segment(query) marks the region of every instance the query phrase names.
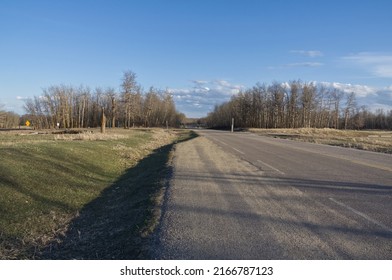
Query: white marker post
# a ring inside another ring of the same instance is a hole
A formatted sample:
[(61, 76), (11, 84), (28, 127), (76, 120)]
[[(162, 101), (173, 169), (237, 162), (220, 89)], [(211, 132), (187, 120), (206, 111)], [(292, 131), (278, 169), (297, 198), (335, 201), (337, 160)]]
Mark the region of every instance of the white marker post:
[(231, 131), (233, 134), (234, 130), (234, 118), (232, 118)]

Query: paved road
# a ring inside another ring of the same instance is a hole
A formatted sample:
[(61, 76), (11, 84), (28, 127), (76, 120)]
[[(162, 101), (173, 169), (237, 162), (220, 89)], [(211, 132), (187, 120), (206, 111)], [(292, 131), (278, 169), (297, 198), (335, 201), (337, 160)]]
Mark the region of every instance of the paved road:
[(258, 136), (250, 133), (233, 133), (214, 131), (199, 131), (201, 137), (176, 145), (173, 177), (167, 195), (162, 222), (157, 234), (155, 255), (156, 259), (388, 259), (392, 259), (392, 156), (383, 154)]

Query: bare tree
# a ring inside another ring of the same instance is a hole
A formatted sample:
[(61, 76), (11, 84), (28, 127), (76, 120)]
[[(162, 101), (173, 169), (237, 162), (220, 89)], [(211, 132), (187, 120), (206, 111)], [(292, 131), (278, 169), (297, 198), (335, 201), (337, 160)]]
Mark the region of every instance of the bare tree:
[(3, 108), (5, 106), (0, 104), (0, 127), (4, 127), (6, 115), (6, 113)]
[(156, 126), (158, 122), (157, 120), (158, 118), (157, 114), (159, 106), (160, 101), (157, 90), (156, 90), (152, 87), (150, 87), (150, 88), (146, 95), (145, 96), (142, 109), (143, 111), (144, 123), (145, 127)]
[(19, 125), (19, 119), (20, 119), (19, 115), (13, 112), (9, 112), (5, 111), (3, 105), (0, 104), (0, 128), (13, 128)]
[(88, 111), (90, 100), (91, 102), (91, 95), (90, 90), (87, 86), (87, 88), (80, 86), (77, 92), (77, 101), (75, 110), (77, 113), (77, 123), (78, 123), (77, 127), (82, 128), (89, 126), (88, 122), (89, 116), (89, 109)]
[(356, 107), (356, 97), (354, 92), (353, 92), (346, 94), (346, 105), (344, 111), (344, 129), (347, 129), (348, 127), (349, 122), (350, 118), (354, 115)]
[(121, 86), (122, 88), (121, 96), (123, 104), (124, 104), (124, 128), (129, 128), (130, 126), (132, 117), (134, 118), (133, 112), (132, 111), (134, 103), (135, 102), (133, 96), (136, 92), (137, 84), (136, 79), (136, 75), (134, 72), (130, 71), (125, 71), (123, 74), (123, 78)]
[(316, 90), (316, 87), (312, 83), (310, 84), (304, 84), (303, 87), (301, 99), (302, 109), (302, 126), (305, 127), (311, 127), (311, 121), (312, 109), (313, 109)]
[(333, 103), (334, 105), (334, 118), (333, 116), (334, 122), (334, 127), (337, 129), (339, 129), (339, 125), (340, 119), (339, 121), (340, 111), (340, 104), (342, 97), (343, 99), (344, 94), (343, 92), (337, 89), (334, 89), (330, 91), (330, 95)]
[(300, 92), (301, 88), (300, 81), (294, 81), (290, 83), (290, 87), (289, 96), (287, 104), (288, 104), (287, 115), (287, 119), (288, 117), (287, 123), (289, 128), (293, 128), (298, 127), (299, 108), (298, 107)]
[(108, 88), (105, 93), (108, 99), (109, 103), (109, 117), (111, 122), (110, 126), (112, 127), (116, 127), (116, 123), (117, 111), (118, 110), (117, 106), (118, 102), (117, 97), (118, 99), (117, 94), (113, 88)]
[(285, 96), (285, 92), (284, 89), (280, 83), (274, 82), (269, 88), (270, 96), (271, 94), (272, 110), (272, 127), (275, 128), (283, 127), (284, 119)]

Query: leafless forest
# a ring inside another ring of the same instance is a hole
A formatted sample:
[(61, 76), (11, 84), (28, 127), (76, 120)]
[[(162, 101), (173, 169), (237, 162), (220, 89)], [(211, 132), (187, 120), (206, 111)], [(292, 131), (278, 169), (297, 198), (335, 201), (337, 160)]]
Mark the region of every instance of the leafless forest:
[(26, 101), (25, 108), (27, 115), (25, 115), (36, 129), (54, 128), (58, 126), (60, 128), (81, 128), (96, 127), (101, 125), (102, 109), (103, 107), (106, 118), (106, 127), (156, 127), (165, 126), (178, 127), (185, 116), (177, 111), (172, 96), (168, 92), (151, 88), (146, 93), (137, 82), (135, 73), (131, 71), (126, 71), (123, 75), (119, 93), (113, 88), (96, 88), (94, 91), (87, 87), (81, 86), (77, 87), (64, 85), (51, 86), (43, 90), (42, 95), (36, 96), (32, 99)]
[[(325, 128), (348, 129), (392, 129), (392, 110), (386, 111), (379, 109), (371, 112), (366, 106), (358, 106), (354, 92), (349, 93), (333, 88), (321, 87), (311, 83), (305, 83), (298, 80), (284, 84), (275, 82), (270, 85), (258, 84), (233, 96), (230, 101), (215, 106), (214, 110), (202, 121), (212, 128), (227, 128), (231, 126), (232, 118), (235, 118), (235, 127), (260, 128)], [(104, 109), (107, 127), (155, 127), (166, 126), (177, 127), (185, 120), (185, 115), (177, 111), (172, 97), (169, 92), (150, 87), (146, 92), (136, 80), (136, 74), (131, 71), (125, 71), (123, 76), (119, 92), (112, 88), (97, 88), (92, 91), (89, 87), (79, 86), (57, 85), (43, 89), (42, 94), (26, 101), (25, 106), (26, 114), (20, 119), (18, 114), (11, 112), (5, 112), (0, 106), (0, 128), (9, 128), (14, 127), (29, 120), (34, 128), (40, 129), (61, 128), (79, 128), (96, 127), (101, 125), (102, 109)]]
[(358, 107), (356, 100), (355, 92), (348, 93), (332, 88), (321, 87), (311, 83), (304, 83), (300, 81), (293, 81), (287, 84), (275, 83), (270, 85), (262, 84), (257, 85), (232, 97), (231, 100), (215, 107), (214, 111), (210, 113), (206, 119), (208, 126), (218, 128), (226, 128), (231, 126), (232, 118), (235, 118), (235, 127), (262, 128), (325, 128), (348, 129), (392, 129), (392, 110), (387, 112), (380, 109), (373, 113), (365, 106)]
[(17, 114), (13, 112), (6, 112), (0, 104), (0, 128), (11, 128), (16, 126), (19, 124), (20, 116)]

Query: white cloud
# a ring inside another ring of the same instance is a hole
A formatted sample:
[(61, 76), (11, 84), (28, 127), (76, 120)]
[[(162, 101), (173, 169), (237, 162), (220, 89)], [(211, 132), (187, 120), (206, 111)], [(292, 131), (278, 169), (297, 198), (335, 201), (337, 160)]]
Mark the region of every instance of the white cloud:
[[(309, 67), (307, 68), (314, 67), (320, 67), (324, 65), (324, 64), (318, 61), (303, 61), (305, 62), (300, 62), (288, 63), (283, 65), (273, 66), (267, 67), (272, 70), (277, 69), (283, 69), (301, 67)], [(294, 53), (303, 56), (312, 58), (324, 56), (322, 52), (317, 50), (291, 50), (290, 53)]]
[(321, 51), (315, 50), (293, 50), (289, 52), (294, 53), (309, 57), (320, 57), (324, 55)]
[(211, 84), (212, 88), (216, 91), (222, 94), (227, 95), (231, 95), (239, 93), (241, 90), (245, 88), (244, 86), (240, 85), (231, 84), (231, 83), (225, 80), (214, 80)]
[(373, 103), (367, 106), (371, 111), (376, 112), (376, 111), (381, 109), (385, 111), (384, 112), (388, 111), (392, 111), (392, 105), (381, 103)]
[(298, 63), (292, 63), (284, 65), (287, 67), (319, 67), (323, 65), (323, 63), (317, 62), (300, 62)]
[(192, 80), (192, 82), (198, 85), (203, 85), (208, 83), (208, 81), (202, 80)]
[(200, 117), (205, 116), (212, 110), (215, 105), (220, 104), (229, 100), (231, 96), (238, 93), (246, 87), (239, 84), (234, 84), (224, 79), (208, 81), (202, 80), (192, 80), (192, 85), (188, 88), (183, 88), (179, 89), (173, 88), (168, 89), (175, 99), (177, 108), (191, 117)]
[(273, 70), (278, 69), (285, 69), (289, 68), (304, 67), (320, 67), (324, 65), (323, 63), (319, 62), (299, 62), (295, 63), (289, 63), (284, 65), (276, 66), (271, 66), (267, 68)]
[(375, 95), (378, 90), (376, 88), (364, 85), (358, 85), (346, 84), (334, 82), (320, 82), (318, 83), (326, 87), (330, 87), (335, 88), (347, 93), (355, 92), (357, 97), (365, 97)]
[(392, 64), (390, 65), (379, 65), (375, 67), (374, 72), (377, 76), (382, 77), (388, 78), (392, 78)]
[(225, 87), (232, 87), (232, 86), (228, 81), (224, 80), (215, 80), (214, 83), (220, 86)]
[(334, 82), (314, 82), (317, 84), (327, 87), (335, 88), (341, 90), (346, 93), (354, 92), (357, 98), (357, 102), (359, 106), (366, 106), (369, 110), (374, 111), (378, 109), (392, 110), (392, 86), (385, 87), (381, 88), (372, 87), (365, 85), (358, 85), (346, 84)]
[(392, 78), (392, 54), (385, 54), (370, 52), (362, 52), (360, 53), (351, 55), (343, 57), (342, 60), (355, 64), (353, 65), (359, 66), (366, 70), (371, 72), (374, 76), (384, 78)]
[(28, 97), (16, 96), (16, 100), (25, 101), (29, 99)]

